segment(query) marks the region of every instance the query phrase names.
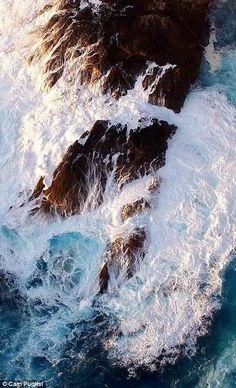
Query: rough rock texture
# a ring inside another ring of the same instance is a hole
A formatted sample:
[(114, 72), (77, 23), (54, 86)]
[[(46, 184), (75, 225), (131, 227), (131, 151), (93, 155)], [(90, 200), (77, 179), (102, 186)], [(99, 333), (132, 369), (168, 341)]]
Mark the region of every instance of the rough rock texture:
[(161, 67), (156, 66), (151, 72), (151, 74), (147, 74), (143, 81), (143, 89), (149, 91), (149, 103), (160, 106), (164, 106), (172, 109), (177, 112), (179, 111), (183, 104), (188, 90), (187, 83), (183, 82), (183, 78), (179, 67), (170, 68), (163, 72)]
[[(149, 102), (172, 109), (176, 112), (180, 111), (190, 87), (195, 82), (199, 71), (203, 49), (202, 41), (205, 18), (210, 0), (102, 0), (97, 7), (91, 1), (56, 0), (52, 5), (42, 11), (51, 13), (47, 23), (39, 32), (42, 38), (36, 46), (28, 62), (38, 61), (43, 58), (45, 81), (45, 86), (52, 87), (61, 77), (67, 64), (73, 63), (73, 67), (67, 66), (84, 86), (99, 83), (101, 92), (110, 94), (118, 98), (134, 87), (138, 74), (143, 76), (142, 86), (149, 96)], [(153, 120), (151, 125), (145, 127), (142, 122), (134, 131), (129, 131), (125, 125), (110, 126), (108, 122), (98, 120), (92, 129), (70, 147), (54, 174), (51, 186), (45, 190), (42, 177), (30, 199), (37, 199), (41, 210), (45, 213), (68, 215), (77, 214), (86, 209), (97, 207), (102, 201), (107, 180), (111, 173), (119, 189), (125, 184), (163, 166), (169, 138), (174, 134), (176, 128), (163, 121)], [(106, 291), (112, 277), (118, 285), (121, 277), (129, 278), (134, 274), (138, 261), (144, 258), (147, 231), (143, 228), (137, 228), (123, 236), (119, 237), (109, 245), (99, 277), (101, 294)], [(148, 200), (144, 198), (123, 206), (121, 217), (124, 222), (151, 206)], [(160, 181), (156, 180), (150, 188), (150, 195), (159, 189)]]
[[(121, 236), (108, 246), (106, 254), (99, 278), (100, 288), (100, 293), (107, 291), (110, 278), (112, 277), (119, 288), (120, 273), (128, 279), (132, 277), (136, 270), (137, 265), (139, 261), (144, 259), (145, 255), (145, 248), (146, 232), (145, 228), (136, 228), (125, 236)], [(123, 222), (135, 216), (141, 215), (145, 211), (151, 210), (152, 204), (151, 197), (138, 199), (136, 202), (125, 204), (121, 212), (121, 218)], [(149, 187), (150, 196), (159, 191), (161, 180), (161, 178), (157, 177), (154, 179)]]
[[(202, 43), (204, 24), (209, 0), (103, 0), (98, 7), (89, 2), (68, 0), (54, 1), (54, 6), (49, 8), (51, 17), (44, 27), (40, 31), (42, 38), (29, 59), (29, 63), (44, 58), (45, 85), (51, 87), (56, 83), (63, 73), (67, 59), (79, 58), (80, 71), (78, 72), (82, 84), (92, 84), (101, 79), (101, 88), (104, 93), (110, 93), (117, 98), (133, 87), (138, 74), (143, 73), (147, 67), (147, 62), (154, 62), (161, 67), (167, 64), (177, 65), (175, 69), (165, 73), (163, 81), (157, 83), (150, 96), (150, 102), (156, 104), (165, 106), (179, 112), (190, 86), (197, 79), (203, 49)], [(148, 76), (144, 82), (146, 86), (152, 81)]]
[[(124, 205), (121, 211), (121, 219), (123, 222), (134, 216), (136, 216), (142, 214), (144, 210), (150, 210), (152, 207), (152, 203), (151, 199), (148, 197), (146, 198), (142, 198), (138, 199), (132, 203), (128, 203)], [(149, 190), (150, 194), (154, 194), (155, 192), (159, 191), (161, 180), (162, 179), (157, 177), (153, 179), (153, 181), (149, 187)]]
[(42, 193), (44, 188), (45, 188), (44, 179), (45, 178), (41, 176), (32, 194), (29, 199), (30, 201), (35, 199), (39, 198)]
[(119, 187), (135, 179), (161, 167), (165, 164), (165, 153), (167, 149), (168, 139), (174, 134), (176, 127), (163, 121), (153, 120), (152, 124), (147, 127), (140, 127), (133, 131), (128, 131), (126, 126), (122, 127), (121, 125), (111, 126), (105, 121), (97, 121), (83, 144), (77, 141), (70, 147), (54, 174), (52, 184), (48, 189), (44, 191), (44, 197), (41, 204), (41, 209), (45, 212), (56, 212), (62, 215), (69, 215), (79, 213), (85, 208), (93, 208), (99, 205), (102, 201), (105, 187), (108, 176), (112, 173)]
[(124, 206), (121, 213), (121, 217), (122, 221), (125, 221), (130, 218), (136, 215), (140, 215), (144, 210), (145, 209), (150, 209), (151, 207), (150, 202), (147, 200), (143, 198), (141, 199), (140, 199), (131, 204), (128, 204), (124, 205)]
[(145, 247), (146, 233), (143, 228), (137, 228), (128, 236), (122, 236), (116, 239), (108, 248), (107, 253), (104, 264), (100, 273), (100, 293), (103, 293), (107, 290), (109, 281), (111, 276), (119, 283), (119, 275), (122, 281), (124, 276), (128, 279), (132, 277), (134, 273), (137, 266), (138, 260), (142, 260), (145, 255)]

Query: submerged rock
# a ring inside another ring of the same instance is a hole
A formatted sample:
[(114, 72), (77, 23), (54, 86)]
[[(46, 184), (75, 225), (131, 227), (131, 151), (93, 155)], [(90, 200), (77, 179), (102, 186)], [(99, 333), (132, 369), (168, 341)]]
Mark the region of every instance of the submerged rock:
[[(138, 199), (132, 203), (128, 203), (123, 206), (121, 213), (121, 217), (122, 221), (125, 221), (134, 216), (142, 214), (143, 210), (148, 210), (152, 208), (152, 201), (150, 197), (149, 196), (146, 198), (142, 198)], [(159, 192), (161, 182), (161, 178), (159, 177), (154, 177), (148, 189), (149, 193), (152, 194)]]
[[(150, 102), (156, 104), (165, 106), (179, 112), (191, 84), (197, 79), (203, 50), (202, 44), (204, 23), (208, 7), (209, 0), (102, 0), (98, 5), (88, 2), (65, 0), (54, 1), (53, 6), (50, 10), (50, 17), (46, 25), (39, 30), (42, 38), (30, 57), (29, 62), (37, 61), (41, 58), (44, 64), (45, 83), (46, 87), (52, 87), (62, 75), (68, 60), (78, 59), (78, 75), (82, 84), (93, 84), (100, 80), (100, 86), (103, 93), (111, 93), (116, 99), (125, 94), (128, 90), (133, 88), (138, 75), (143, 73), (150, 62), (156, 63), (157, 68), (168, 64), (175, 65), (175, 69), (167, 71), (160, 79), (150, 95)], [(145, 86), (150, 83), (150, 79), (148, 75), (144, 82)]]
[(132, 277), (136, 269), (139, 260), (143, 259), (145, 255), (145, 247), (146, 233), (143, 228), (137, 228), (128, 236), (123, 236), (119, 237), (113, 242), (112, 242), (108, 248), (107, 253), (104, 264), (100, 273), (99, 281), (100, 283), (100, 293), (103, 293), (107, 290), (109, 281), (111, 277), (119, 284), (119, 279), (122, 283), (122, 281), (125, 276), (128, 280)]
[(133, 203), (124, 205), (124, 206), (121, 213), (121, 217), (122, 221), (125, 221), (133, 216), (141, 214), (144, 210), (145, 209), (150, 209), (151, 207), (151, 206), (150, 202), (146, 199), (142, 198), (143, 199), (139, 199)]
[[(140, 260), (143, 260), (145, 256), (145, 249), (144, 249), (147, 233), (144, 227), (140, 228), (136, 228), (128, 235), (119, 237), (113, 242), (108, 245), (105, 261), (99, 274), (100, 293), (104, 293), (108, 288), (109, 281), (112, 277), (113, 285), (115, 280), (116, 285), (119, 286), (119, 276), (129, 279), (133, 276), (136, 271), (137, 266)], [(138, 199), (136, 202), (125, 204), (121, 212), (121, 218), (123, 222), (135, 216), (140, 215), (145, 211), (151, 210), (152, 204), (151, 197)], [(148, 189), (151, 195), (159, 191), (161, 181), (161, 177), (155, 177), (150, 185)]]
[(149, 186), (149, 192), (152, 194), (156, 192), (159, 192), (161, 183), (162, 182), (162, 178), (160, 177), (155, 177), (152, 181), (150, 185)]
[[(128, 203), (124, 205), (121, 211), (121, 221), (125, 221), (134, 216), (136, 216), (142, 214), (146, 209), (146, 211), (151, 209), (152, 207), (152, 201), (150, 197), (149, 196), (146, 198), (142, 198), (138, 199), (132, 203)], [(149, 187), (148, 190), (150, 194), (153, 194), (159, 191), (161, 181), (161, 177), (155, 177)]]
[(44, 196), (41, 203), (41, 209), (45, 212), (56, 212), (62, 215), (78, 214), (86, 208), (94, 208), (101, 204), (107, 180), (110, 174), (113, 174), (114, 180), (118, 184), (118, 188), (131, 181), (160, 168), (165, 164), (165, 155), (168, 144), (168, 139), (174, 134), (176, 127), (163, 121), (153, 120), (149, 126), (145, 127), (140, 126), (135, 130), (128, 131), (127, 127), (119, 125), (111, 126), (105, 121), (97, 121), (83, 144), (77, 141), (70, 147), (54, 174), (51, 186), (44, 191)]

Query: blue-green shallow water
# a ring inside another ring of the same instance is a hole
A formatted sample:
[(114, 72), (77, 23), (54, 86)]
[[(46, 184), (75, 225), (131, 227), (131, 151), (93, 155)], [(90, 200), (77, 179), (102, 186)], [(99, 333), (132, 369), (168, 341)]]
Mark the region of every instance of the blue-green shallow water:
[[(47, 387), (76, 387), (80, 388), (111, 387), (163, 388), (174, 387), (217, 387), (230, 388), (236, 386), (236, 258), (232, 257), (231, 263), (222, 276), (224, 280), (221, 301), (221, 309), (216, 313), (208, 335), (199, 339), (196, 355), (191, 358), (180, 358), (176, 364), (154, 372), (139, 369), (135, 378), (128, 377), (128, 371), (116, 367), (109, 362), (101, 342), (111, 335), (111, 328), (115, 329), (116, 322), (111, 323), (111, 317), (103, 316), (96, 307), (96, 297), (93, 303), (93, 309), (84, 309), (81, 315), (75, 317), (66, 305), (60, 300), (60, 280), (58, 268), (62, 266), (67, 275), (63, 282), (63, 293), (69, 295), (74, 292), (76, 287), (84, 284), (82, 259), (77, 262), (79, 246), (84, 248), (79, 258), (90, 257), (93, 261), (101, 252), (97, 242), (78, 233), (72, 233), (54, 237), (49, 243), (47, 254), (50, 258), (50, 267), (44, 257), (38, 258), (34, 272), (26, 282), (25, 293), (39, 290), (42, 284), (47, 285), (48, 290), (57, 290), (58, 294), (51, 302), (46, 304), (36, 296), (29, 299), (19, 289), (18, 279), (9, 274), (0, 273), (0, 379), (31, 379), (47, 381)], [(236, 4), (235, 0), (212, 8), (217, 34), (216, 51), (221, 50), (222, 59), (220, 68), (213, 72), (208, 62), (203, 60), (200, 82), (202, 87), (214, 87), (226, 95), (232, 104), (236, 104), (235, 79), (236, 70), (235, 39), (235, 12)], [(6, 239), (11, 241), (13, 249), (23, 243), (17, 235), (6, 229), (2, 229)], [(30, 344), (37, 344), (35, 350)]]
[[(214, 49), (216, 53), (219, 53), (220, 61), (219, 68), (214, 71), (211, 70), (211, 66), (205, 58), (203, 60), (200, 81), (202, 87), (212, 87), (216, 88), (227, 96), (229, 100), (232, 104), (236, 105), (236, 92), (235, 88), (236, 82), (236, 52), (235, 48), (236, 38), (236, 29), (235, 25), (236, 15), (236, 2), (232, 0), (224, 2), (213, 2), (211, 13), (211, 19), (214, 23), (213, 25), (216, 32), (216, 39), (214, 43)], [(208, 38), (207, 36), (205, 43), (206, 45), (208, 42)]]

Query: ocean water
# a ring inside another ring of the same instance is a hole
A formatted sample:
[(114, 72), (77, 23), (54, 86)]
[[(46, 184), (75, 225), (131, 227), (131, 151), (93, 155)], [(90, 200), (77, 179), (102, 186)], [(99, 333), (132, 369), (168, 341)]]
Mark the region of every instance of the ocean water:
[[(26, 59), (37, 40), (32, 32), (50, 15), (38, 15), (38, 10), (49, 2), (45, 0), (33, 1), (1, 0), (0, 5), (0, 288), (0, 379), (45, 381), (48, 387), (138, 387), (142, 388), (191, 387), (236, 387), (236, 304), (235, 209), (235, 180), (236, 100), (235, 85), (236, 63), (235, 36), (236, 2), (231, 0), (213, 1), (209, 21), (210, 38), (206, 31), (206, 51), (199, 79), (193, 88), (180, 114), (147, 104), (147, 96), (141, 89), (141, 76), (132, 91), (118, 101), (100, 95), (97, 90), (86, 90), (75, 82), (71, 84), (69, 74), (65, 74), (51, 92), (41, 90), (40, 64), (29, 68)], [(153, 116), (178, 125), (178, 131), (169, 144), (165, 166), (159, 171), (126, 186), (118, 193), (110, 180), (106, 190), (104, 204), (92, 212), (85, 209), (81, 215), (65, 219), (47, 220), (37, 215), (28, 217), (33, 204), (23, 204), (41, 175), (45, 175), (45, 180), (49, 185), (54, 170), (68, 147), (98, 119), (109, 119), (114, 123), (121, 122), (134, 129), (141, 117), (147, 123)], [(108, 242), (138, 226), (144, 226), (148, 232), (148, 250), (144, 261), (137, 266), (137, 273), (131, 280), (118, 285), (114, 280), (107, 295), (98, 296), (99, 284), (98, 278)], [(122, 224), (120, 214), (123, 204), (148, 195), (148, 188), (155, 175), (162, 176), (161, 190), (154, 200), (154, 208), (150, 214), (143, 214)]]

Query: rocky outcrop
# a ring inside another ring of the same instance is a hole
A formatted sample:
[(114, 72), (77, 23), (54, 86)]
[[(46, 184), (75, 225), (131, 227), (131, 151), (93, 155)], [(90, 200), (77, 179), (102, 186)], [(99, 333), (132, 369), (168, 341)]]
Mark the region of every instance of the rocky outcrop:
[[(107, 291), (110, 279), (112, 278), (113, 282), (119, 287), (119, 283), (122, 278), (130, 279), (133, 276), (140, 261), (144, 260), (145, 254), (145, 244), (147, 233), (146, 229), (143, 227), (141, 228), (136, 228), (124, 236), (123, 235), (117, 238), (108, 246), (106, 254), (99, 278), (100, 289), (100, 293)], [(155, 177), (150, 185), (148, 189), (150, 197), (138, 199), (132, 203), (128, 203), (123, 206), (121, 213), (121, 220), (124, 222), (133, 217), (141, 215), (144, 211), (148, 211), (152, 208), (153, 204), (150, 196), (158, 192), (160, 187), (161, 178)]]
[(151, 207), (150, 202), (147, 200), (143, 198), (141, 199), (139, 199), (133, 203), (124, 205), (124, 206), (121, 213), (121, 217), (122, 221), (125, 221), (132, 217), (136, 215), (140, 215), (146, 209), (150, 209)]
[[(130, 130), (125, 126), (117, 125), (112, 127), (107, 121), (97, 121), (89, 133), (85, 133), (80, 140), (75, 142), (68, 150), (54, 174), (51, 186), (45, 190), (43, 178), (40, 179), (30, 199), (39, 203), (40, 209), (43, 213), (52, 214), (68, 215), (77, 214), (88, 208), (94, 208), (101, 204), (108, 177), (112, 175), (118, 190), (122, 188), (124, 184), (157, 170), (165, 164), (165, 156), (169, 140), (177, 128), (163, 121), (153, 120), (150, 125), (146, 126), (141, 121), (139, 127), (134, 130)], [(125, 236), (121, 236), (111, 243), (108, 247), (99, 279), (101, 293), (106, 291), (111, 277), (119, 283), (120, 276), (129, 279), (135, 271), (138, 261), (144, 259), (145, 249), (146, 232), (144, 228), (138, 228)], [(123, 222), (135, 215), (141, 214), (144, 209), (149, 210), (152, 202), (144, 198), (124, 206), (121, 212), (121, 218)], [(150, 196), (160, 189), (160, 178), (154, 178), (148, 189)], [(34, 208), (32, 214), (36, 214)]]
[(38, 199), (41, 195), (45, 187), (44, 181), (44, 177), (41, 176), (37, 183), (37, 184), (29, 200), (31, 201), (35, 199)]
[[(202, 42), (204, 22), (210, 0), (104, 0), (96, 4), (89, 1), (58, 0), (41, 12), (49, 12), (48, 23), (40, 29), (41, 39), (34, 49), (29, 62), (43, 60), (45, 86), (52, 87), (61, 78), (65, 68), (80, 78), (80, 83), (89, 86), (98, 84), (103, 94), (110, 94), (117, 99), (133, 88), (138, 76), (142, 74), (142, 87), (147, 93), (150, 103), (166, 107), (179, 113), (190, 87), (198, 76), (203, 49)], [(124, 125), (111, 125), (106, 121), (97, 121), (91, 131), (86, 133), (68, 149), (62, 161), (55, 171), (51, 185), (45, 189), (42, 177), (30, 199), (36, 199), (41, 211), (48, 214), (73, 215), (98, 206), (102, 203), (107, 180), (111, 176), (119, 191), (124, 184), (157, 170), (165, 164), (165, 155), (169, 139), (177, 129), (166, 122), (153, 119), (149, 126), (140, 121), (138, 128), (130, 131)], [(137, 228), (123, 236), (118, 237), (108, 246), (99, 278), (101, 294), (107, 290), (111, 277), (119, 284), (119, 279), (123, 277), (129, 278), (134, 274), (138, 261), (144, 259), (147, 230), (143, 228)], [(150, 199), (140, 198), (132, 203), (125, 205), (121, 212), (121, 219), (124, 223), (131, 218), (149, 210), (152, 205)], [(150, 195), (159, 190), (160, 182), (158, 178), (150, 187)]]
[(97, 5), (89, 1), (58, 0), (50, 10), (50, 17), (46, 25), (40, 29), (41, 39), (29, 59), (31, 63), (43, 58), (46, 87), (52, 87), (62, 75), (67, 61), (78, 59), (77, 70), (82, 84), (94, 84), (99, 80), (102, 93), (110, 93), (117, 98), (133, 88), (138, 75), (144, 73), (150, 62), (154, 62), (157, 66), (150, 79), (149, 74), (144, 81), (144, 86), (151, 85), (154, 77), (157, 81), (157, 75), (161, 67), (171, 64), (176, 68), (164, 72), (150, 93), (149, 102), (170, 108), (177, 112), (179, 111), (191, 85), (197, 79), (203, 49), (202, 42), (204, 23), (208, 6), (209, 0), (103, 0)]
[[(132, 203), (128, 203), (123, 206), (121, 213), (121, 219), (123, 222), (128, 220), (128, 219), (141, 214), (146, 210), (147, 211), (151, 209), (152, 207), (152, 202), (150, 198), (146, 198), (142, 198), (138, 199)], [(159, 191), (161, 180), (161, 179), (157, 177), (153, 179), (153, 181), (149, 187), (148, 190), (150, 194), (154, 194), (155, 192)]]
[[(115, 181), (120, 189), (126, 183), (131, 181), (163, 166), (165, 162), (165, 153), (167, 149), (168, 139), (174, 134), (176, 127), (163, 121), (153, 120), (151, 125), (147, 126), (140, 125), (137, 129), (129, 131), (126, 126), (122, 127), (121, 125), (111, 126), (105, 121), (100, 121), (96, 122), (90, 133), (84, 135), (88, 137), (75, 142), (69, 149), (54, 174), (51, 186), (44, 191), (44, 196), (41, 203), (41, 210), (52, 213), (56, 212), (62, 215), (67, 215), (78, 214), (85, 208), (94, 208), (101, 204), (105, 187), (108, 177), (112, 174)], [(42, 181), (39, 185), (41, 189)]]
[(100, 287), (100, 293), (103, 293), (107, 290), (110, 278), (112, 277), (118, 283), (117, 286), (119, 286), (119, 279), (122, 283), (123, 277), (130, 279), (134, 274), (139, 261), (143, 259), (145, 255), (145, 247), (146, 233), (143, 228), (137, 228), (128, 236), (123, 236), (119, 237), (113, 242), (112, 242), (108, 248), (107, 253), (104, 264), (101, 270), (99, 279)]

